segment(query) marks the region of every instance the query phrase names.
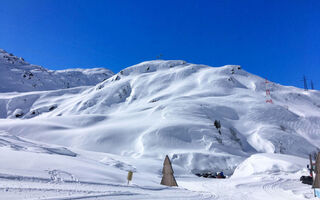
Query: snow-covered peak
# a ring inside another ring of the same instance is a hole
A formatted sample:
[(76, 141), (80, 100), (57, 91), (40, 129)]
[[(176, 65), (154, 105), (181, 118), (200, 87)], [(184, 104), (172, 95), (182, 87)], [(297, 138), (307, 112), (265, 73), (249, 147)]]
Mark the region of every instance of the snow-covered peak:
[(11, 53), (6, 52), (4, 49), (0, 49), (0, 65), (3, 64), (21, 65), (25, 65), (29, 64), (23, 59), (25, 58), (15, 56)]
[(186, 64), (186, 62), (182, 60), (153, 60), (151, 61), (146, 61), (132, 66), (120, 71), (119, 74), (125, 76), (137, 74), (154, 72), (156, 71), (168, 69)]
[(10, 53), (8, 53), (2, 49), (0, 51), (0, 92), (20, 92), (52, 90), (58, 89), (62, 89), (81, 86), (91, 86), (103, 81), (107, 79), (114, 74), (109, 70), (104, 68), (82, 69), (72, 69), (52, 71), (40, 66), (30, 64), (25, 62), (23, 58), (19, 58)]

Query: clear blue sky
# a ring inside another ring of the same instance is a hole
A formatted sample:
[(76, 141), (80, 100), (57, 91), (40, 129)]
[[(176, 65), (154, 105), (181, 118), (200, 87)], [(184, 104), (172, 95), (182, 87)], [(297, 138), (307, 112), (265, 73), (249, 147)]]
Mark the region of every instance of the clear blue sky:
[(22, 56), (30, 63), (41, 65), (50, 69), (59, 69), (79, 67), (105, 67), (117, 72), (124, 68), (142, 61), (155, 59), (157, 55), (163, 54), (163, 59), (182, 59), (189, 62), (217, 66), (228, 64), (239, 64), (247, 71), (285, 85), (303, 86), (302, 77), (304, 73), (309, 80), (313, 80), (316, 88), (320, 90), (320, 0), (314, 0), (208, 0), (170, 0), (166, 1), (150, 0), (116, 0), (112, 1), (92, 0), (0, 0), (0, 47), (18, 56)]

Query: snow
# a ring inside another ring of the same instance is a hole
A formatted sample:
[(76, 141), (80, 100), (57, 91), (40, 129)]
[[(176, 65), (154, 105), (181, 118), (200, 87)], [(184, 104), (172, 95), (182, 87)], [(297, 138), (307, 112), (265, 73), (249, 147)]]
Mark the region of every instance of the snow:
[(262, 174), (267, 172), (270, 173), (280, 173), (278, 172), (294, 173), (298, 172), (302, 169), (308, 164), (309, 160), (297, 157), (287, 155), (279, 154), (269, 154), (263, 153), (265, 154), (255, 154), (251, 156), (243, 162), (236, 168), (232, 178), (243, 177), (245, 177), (257, 174)]
[(40, 90), (51, 90), (75, 87), (80, 86), (96, 85), (96, 84), (105, 80), (112, 76), (114, 74), (110, 70), (102, 68), (83, 69), (79, 69), (57, 70), (58, 71), (49, 70), (40, 66), (30, 64), (25, 62), (23, 58), (19, 58), (0, 49), (0, 92), (26, 92)]
[[(299, 179), (301, 175), (307, 175), (308, 154), (318, 152), (320, 141), (320, 92), (315, 90), (305, 91), (299, 88), (284, 86), (271, 82), (271, 94), (274, 104), (265, 103), (265, 80), (247, 72), (239, 66), (231, 65), (216, 67), (188, 63), (180, 60), (165, 60), (147, 61), (122, 70), (114, 75), (106, 69), (81, 70), (75, 69), (54, 72), (38, 66), (32, 65), (1, 50), (0, 55), (0, 81), (2, 86), (0, 97), (0, 199), (104, 199), (109, 197), (113, 199), (280, 199), (313, 199), (311, 187), (300, 183)], [(170, 156), (179, 188), (172, 188), (160, 186), (162, 165), (166, 155)], [(229, 177), (226, 179), (208, 179), (196, 177), (195, 172), (215, 172), (222, 171)], [(133, 180), (128, 186), (126, 178), (128, 170), (134, 171)], [(221, 121), (221, 135), (214, 125), (215, 120)], [(31, 87), (35, 77), (39, 78), (39, 87)], [(69, 88), (65, 83), (69, 81)]]
[[(0, 137), (1, 147), (0, 199), (91, 199), (111, 197), (117, 199), (232, 199), (236, 197), (242, 199), (297, 199), (312, 198), (312, 191), (310, 187), (301, 184), (297, 179), (308, 171), (302, 166), (309, 160), (293, 156), (274, 154), (256, 154), (250, 157), (237, 167), (233, 176), (227, 179), (209, 179), (199, 178), (187, 173), (177, 165), (173, 166), (179, 187), (171, 188), (160, 185), (162, 160), (151, 158), (141, 158), (137, 159), (105, 153), (92, 152), (49, 145), (27, 140), (2, 132)], [(128, 169), (134, 171), (133, 180), (129, 185), (125, 182)], [(55, 151), (48, 151), (48, 149), (55, 149)]]

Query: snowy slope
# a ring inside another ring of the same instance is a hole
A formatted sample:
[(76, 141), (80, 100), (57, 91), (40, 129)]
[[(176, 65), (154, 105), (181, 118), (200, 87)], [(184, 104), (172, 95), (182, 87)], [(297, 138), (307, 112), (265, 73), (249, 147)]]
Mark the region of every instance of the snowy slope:
[[(0, 200), (14, 199), (12, 200), (54, 199), (58, 200), (67, 199), (171, 199), (185, 199), (189, 200), (212, 199), (271, 199), (290, 199), (294, 200), (303, 199), (311, 199), (313, 195), (310, 186), (301, 184), (298, 179), (301, 175), (305, 175), (308, 171), (303, 167), (309, 160), (291, 156), (276, 154), (256, 154), (250, 157), (239, 166), (232, 177), (227, 179), (210, 179), (200, 178), (189, 174), (174, 164), (175, 174), (179, 187), (170, 188), (160, 185), (162, 160), (153, 158), (144, 158), (134, 159), (129, 157), (97, 152), (91, 152), (45, 144), (13, 136), (5, 132), (0, 132), (0, 154), (1, 158), (0, 175)], [(132, 182), (127, 186), (126, 177), (128, 169), (134, 172)]]
[[(319, 147), (320, 142), (319, 131), (320, 112), (319, 103), (320, 93), (316, 91), (304, 91), (298, 88), (282, 86), (278, 84), (272, 83), (272, 96), (275, 104), (265, 104), (265, 80), (261, 78), (246, 72), (238, 66), (227, 66), (215, 68), (209, 66), (190, 64), (183, 61), (158, 61), (146, 62), (127, 68), (100, 84), (90, 88), (83, 87), (65, 90), (59, 90), (48, 92), (35, 92), (1, 95), (0, 100), (3, 104), (0, 115), (3, 118), (11, 118), (0, 121), (0, 128), (11, 133), (39, 141), (90, 150), (137, 157), (145, 156), (159, 158), (169, 153), (173, 158), (173, 162), (185, 167), (191, 171), (212, 169), (217, 170), (224, 170), (231, 174), (237, 165), (249, 156), (255, 153), (281, 153), (300, 156), (305, 156)], [(220, 135), (214, 125), (214, 120), (220, 120), (222, 126)]]
[[(187, 195), (192, 199), (231, 199), (241, 193), (240, 199), (271, 199), (273, 192), (282, 192), (278, 199), (303, 199), (312, 197), (312, 191), (306, 186), (300, 186), (298, 179), (302, 174), (306, 174), (307, 155), (320, 147), (320, 92), (313, 90), (305, 91), (298, 88), (271, 83), (271, 94), (274, 104), (265, 103), (265, 79), (246, 72), (239, 66), (231, 66), (215, 67), (193, 64), (178, 60), (167, 61), (157, 60), (144, 62), (122, 70), (108, 79), (94, 86), (85, 86), (47, 91), (9, 92), (0, 94), (0, 128), (3, 132), (0, 139), (0, 152), (6, 159), (0, 166), (4, 187), (15, 176), (24, 177), (23, 191), (31, 191), (31, 197), (36, 198), (39, 193), (26, 189), (31, 176), (37, 177), (36, 186), (41, 179), (50, 179), (52, 173), (57, 172), (75, 184), (71, 177), (76, 177), (83, 182), (94, 182), (96, 186), (84, 189), (88, 185), (81, 185), (83, 192), (101, 191), (101, 182), (107, 182), (111, 192), (120, 192), (116, 199), (121, 199), (121, 192), (125, 192), (123, 199), (132, 199), (128, 196), (138, 193), (137, 199), (162, 199), (164, 194), (173, 199), (185, 199)], [(163, 158), (166, 154), (170, 155), (177, 177), (178, 184), (189, 191), (182, 190), (179, 198), (176, 191), (167, 190), (157, 186), (161, 178), (161, 167)], [(196, 178), (193, 174), (200, 171), (211, 171), (215, 172), (221, 170), (235, 177), (219, 182)], [(137, 172), (136, 185), (132, 188), (125, 187), (125, 172), (131, 169)], [(64, 181), (53, 195), (69, 195), (61, 188), (66, 186)], [(17, 166), (14, 158), (18, 158), (29, 164), (22, 169)], [(221, 121), (221, 135), (214, 125), (215, 120)], [(50, 197), (52, 188), (40, 184), (44, 189)], [(8, 196), (20, 199), (14, 189)], [(38, 162), (44, 163), (39, 169), (33, 170)], [(219, 190), (225, 192), (234, 191), (223, 196), (218, 194)], [(11, 188), (19, 188), (14, 180)], [(77, 164), (81, 169), (73, 170)], [(152, 186), (149, 190), (141, 187)], [(72, 191), (79, 196), (81, 192)], [(209, 189), (216, 185), (216, 190)], [(92, 197), (99, 197), (95, 192)], [(255, 198), (258, 193), (262, 198)], [(153, 194), (147, 197), (142, 195)], [(101, 167), (107, 164), (107, 168)]]
[[(201, 194), (176, 188), (172, 189), (159, 185), (160, 173), (158, 166), (161, 166), (161, 160), (139, 160), (139, 162), (131, 158), (121, 157), (109, 154), (89, 152), (78, 150), (72, 150), (62, 147), (35, 142), (11, 135), (5, 132), (0, 132), (0, 155), (1, 159), (0, 176), (0, 200), (17, 199), (85, 199), (90, 198), (94, 199), (98, 198), (127, 199), (156, 199), (160, 196), (168, 196), (174, 199), (184, 198), (185, 199), (210, 199)], [(134, 171), (134, 181), (129, 185), (125, 182), (128, 169)]]
[(114, 74), (111, 71), (103, 68), (85, 69), (77, 69), (59, 70), (55, 71), (46, 69), (40, 66), (30, 64), (25, 62), (23, 58), (19, 58), (0, 49), (0, 92), (25, 92), (29, 91), (50, 90), (67, 88), (90, 85), (94, 85), (108, 78)]

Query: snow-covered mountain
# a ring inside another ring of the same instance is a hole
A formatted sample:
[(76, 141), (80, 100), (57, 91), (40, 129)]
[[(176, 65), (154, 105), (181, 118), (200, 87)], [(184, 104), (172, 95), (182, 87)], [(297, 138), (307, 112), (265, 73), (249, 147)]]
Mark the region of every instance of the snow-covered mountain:
[(89, 86), (95, 85), (100, 82), (109, 78), (114, 73), (107, 69), (102, 68), (86, 69), (78, 69), (56, 70), (58, 71), (49, 70), (40, 66), (30, 64), (26, 62), (23, 58), (19, 58), (10, 53), (8, 53), (4, 50), (0, 48), (0, 92), (22, 92), (46, 90), (52, 90), (59, 89), (76, 87), (81, 86)]
[[(84, 149), (137, 157), (146, 156), (161, 157), (166, 154), (173, 156), (173, 162), (185, 167), (189, 170), (203, 170), (214, 168), (228, 170), (232, 173), (236, 166), (246, 158), (255, 153), (282, 153), (301, 156), (305, 156), (319, 147), (320, 141), (319, 133), (320, 111), (320, 93), (316, 91), (304, 91), (298, 88), (282, 86), (272, 82), (271, 94), (274, 104), (266, 104), (265, 99), (265, 80), (249, 73), (237, 66), (212, 67), (187, 63), (183, 61), (163, 61), (159, 60), (146, 62), (124, 69), (114, 76), (91, 88), (77, 88), (66, 90), (57, 90), (45, 92), (35, 92), (0, 95), (2, 106), (0, 116), (4, 118), (11, 118), (0, 124), (1, 129), (35, 140)], [(221, 135), (214, 125), (214, 120), (221, 121)], [(7, 126), (13, 122), (14, 126)]]
[[(228, 175), (235, 174), (234, 178), (220, 186), (225, 190), (225, 185), (242, 182), (241, 177), (264, 173), (291, 173), (290, 184), (296, 184), (292, 178), (308, 171), (304, 167), (308, 162), (304, 157), (320, 148), (320, 92), (315, 90), (305, 91), (299, 88), (284, 86), (274, 83), (268, 83), (274, 104), (266, 103), (266, 83), (264, 79), (249, 73), (238, 66), (213, 67), (188, 63), (180, 60), (156, 60), (145, 62), (126, 68), (97, 85), (47, 91), (33, 91), (17, 93), (0, 93), (0, 130), (4, 131), (0, 137), (0, 145), (5, 155), (16, 155), (30, 165), (30, 171), (16, 167), (11, 157), (6, 158), (6, 167), (5, 174), (15, 173), (21, 176), (25, 173), (33, 174), (34, 162), (28, 161), (27, 156), (37, 159), (36, 154), (44, 154), (41, 169), (38, 176), (45, 176), (44, 169), (56, 163), (54, 170), (60, 170), (62, 175), (71, 178), (76, 175), (86, 182), (88, 177), (95, 177), (102, 182), (105, 175), (108, 182), (121, 183), (119, 177), (111, 174), (131, 170), (137, 173), (137, 185), (153, 185), (161, 179), (161, 162), (165, 155), (169, 155), (184, 188), (200, 191), (206, 190), (204, 186), (194, 186), (199, 182), (191, 184), (185, 177), (200, 171), (223, 171)], [(71, 174), (74, 164), (65, 165), (58, 161), (60, 155), (67, 162), (74, 162), (84, 167), (75, 171)], [(279, 180), (262, 177), (251, 181), (275, 181)], [(229, 190), (240, 190), (241, 186), (235, 185)], [(58, 159), (48, 161), (52, 153)], [(17, 59), (21, 66), (27, 65), (24, 61)], [(220, 131), (215, 125), (215, 121), (221, 124)], [(304, 188), (304, 197), (311, 197)], [(107, 172), (103, 171), (103, 165), (108, 165)], [(87, 169), (94, 169), (91, 176)], [(192, 199), (207, 199), (197, 196)], [(50, 73), (45, 70), (38, 73)], [(14, 84), (9, 81), (3, 84)], [(251, 197), (242, 196), (245, 200)], [(208, 199), (216, 199), (209, 195)]]

